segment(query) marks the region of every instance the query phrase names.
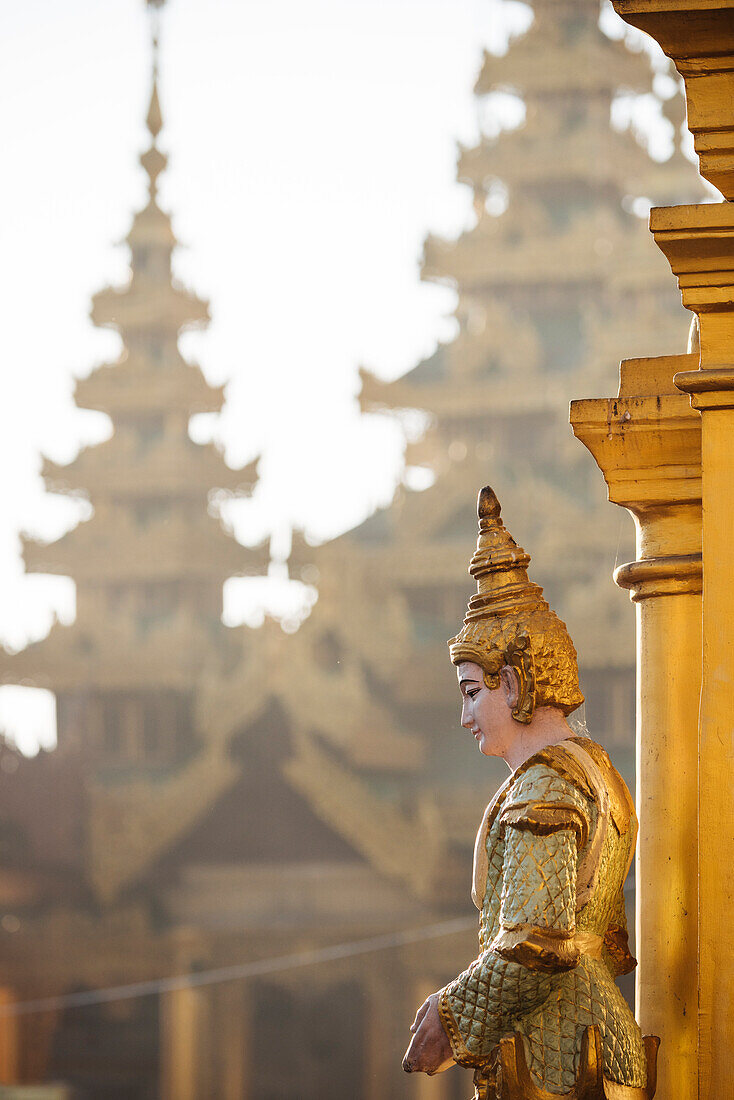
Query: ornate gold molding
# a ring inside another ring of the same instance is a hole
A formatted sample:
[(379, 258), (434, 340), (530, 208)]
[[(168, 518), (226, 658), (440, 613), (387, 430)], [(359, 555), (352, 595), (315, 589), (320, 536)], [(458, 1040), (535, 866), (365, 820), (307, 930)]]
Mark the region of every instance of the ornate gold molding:
[(702, 368), (698, 370), (677, 373), (674, 379), (676, 385), (681, 391), (690, 395), (692, 407), (698, 410), (713, 409), (734, 408), (734, 368), (708, 369)]
[(629, 590), (633, 602), (660, 596), (675, 595), (681, 593), (702, 593), (702, 561), (701, 554), (681, 554), (664, 556), (627, 563), (617, 568), (614, 573), (614, 579), (618, 586)]

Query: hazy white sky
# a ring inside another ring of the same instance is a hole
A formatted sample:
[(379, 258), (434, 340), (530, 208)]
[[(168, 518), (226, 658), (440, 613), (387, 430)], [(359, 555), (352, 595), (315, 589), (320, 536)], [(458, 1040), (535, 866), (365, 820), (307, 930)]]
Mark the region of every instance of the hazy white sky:
[[(455, 183), (456, 142), (477, 139), (477, 110), (472, 89), (484, 44), (502, 45), (508, 24), (507, 8), (494, 0), (170, 0), (162, 15), (161, 97), (165, 126), (159, 142), (171, 159), (161, 187), (162, 205), (171, 210), (182, 247), (175, 260), (175, 273), (210, 302), (213, 321), (208, 330), (182, 338), (181, 346), (213, 383), (229, 382), (222, 418), (191, 425), (196, 438), (219, 438), (232, 466), (262, 454), (258, 492), (229, 516), (241, 541), (254, 543), (273, 530), (282, 547), (291, 523), (304, 526), (314, 538), (326, 538), (354, 524), (378, 503), (388, 503), (400, 471), (403, 433), (390, 419), (358, 416), (359, 364), (390, 378), (401, 374), (452, 332), (453, 293), (419, 283), (418, 264), (426, 231), (455, 235), (469, 220), (469, 194)], [(5, 168), (0, 177), (0, 293), (4, 308), (0, 417), (0, 641), (15, 648), (47, 631), (54, 613), (68, 621), (73, 615), (73, 585), (61, 579), (22, 575), (18, 530), (56, 538), (80, 513), (71, 503), (44, 495), (39, 475), (41, 452), (64, 462), (109, 431), (104, 417), (74, 408), (73, 379), (117, 353), (118, 337), (94, 328), (88, 318), (90, 296), (104, 285), (126, 281), (128, 249), (118, 246), (146, 192), (137, 156), (148, 144), (144, 121), (150, 84), (149, 20), (142, 0), (30, 0), (5, 7), (0, 52), (0, 120)], [(256, 603), (266, 599), (282, 613), (295, 598), (283, 583), (248, 594), (235, 584), (226, 599), (228, 621), (257, 616)]]
[[(295, 521), (320, 538), (351, 525), (377, 503), (389, 500), (399, 466), (403, 438), (394, 423), (357, 416), (358, 364), (364, 363), (391, 377), (406, 370), (447, 332), (452, 293), (418, 284), (418, 262), (426, 230), (455, 232), (467, 217), (467, 197), (454, 182), (456, 140), (475, 136), (475, 110), (471, 89), (494, 6), (490, 0), (170, 0), (162, 17), (161, 93), (165, 124), (160, 144), (171, 155), (161, 194), (183, 247), (176, 258), (176, 273), (211, 302), (212, 326), (181, 341), (185, 353), (198, 359), (211, 382), (229, 381), (228, 402), (218, 425), (198, 424), (199, 439), (214, 428), (234, 466), (261, 452), (261, 483), (255, 499), (232, 515), (239, 537), (252, 542)], [(0, 105), (6, 169), (0, 178), (1, 294), (5, 306), (1, 458), (4, 503), (0, 517), (0, 638), (13, 645), (46, 630), (50, 605), (68, 618), (73, 594), (61, 581), (20, 575), (17, 532), (22, 527), (52, 538), (75, 516), (68, 503), (44, 497), (39, 477), (40, 453), (68, 462), (82, 443), (101, 438), (107, 428), (103, 417), (74, 409), (72, 380), (117, 351), (115, 334), (95, 330), (88, 319), (90, 295), (106, 283), (126, 280), (127, 249), (117, 247), (146, 191), (137, 156), (147, 142), (143, 123), (149, 91), (149, 21), (142, 0), (33, 0), (6, 8), (0, 58)]]

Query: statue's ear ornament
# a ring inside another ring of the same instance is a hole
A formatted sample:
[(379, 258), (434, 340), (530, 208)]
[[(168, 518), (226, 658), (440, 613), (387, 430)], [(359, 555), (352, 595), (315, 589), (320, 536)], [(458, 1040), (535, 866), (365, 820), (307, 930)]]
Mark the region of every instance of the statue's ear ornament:
[(519, 687), (518, 699), (512, 710), (512, 717), (524, 724), (530, 723), (535, 708), (536, 698), (535, 672), (529, 636), (521, 634), (513, 641), (508, 644), (505, 656), (506, 665), (514, 669), (518, 679)]

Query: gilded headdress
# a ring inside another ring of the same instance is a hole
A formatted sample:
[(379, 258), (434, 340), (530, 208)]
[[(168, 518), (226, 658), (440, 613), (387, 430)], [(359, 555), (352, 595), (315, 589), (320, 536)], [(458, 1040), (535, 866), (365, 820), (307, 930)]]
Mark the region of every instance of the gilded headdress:
[(501, 521), (499, 501), (492, 489), (486, 485), (479, 493), (477, 506), (479, 526), (477, 546), (468, 570), (477, 582), (477, 593), (471, 597), (462, 630), (449, 643), (451, 660), (456, 666), (464, 661), (476, 662), (483, 670), (485, 681), (491, 689), (499, 686), (499, 671), (505, 665), (515, 668), (521, 691), (512, 715), (524, 724), (530, 721), (536, 706), (555, 706), (568, 715), (584, 701), (578, 682), (577, 654), (566, 627), (542, 597), (542, 588), (529, 580), (527, 570), (531, 558), (514, 540)]

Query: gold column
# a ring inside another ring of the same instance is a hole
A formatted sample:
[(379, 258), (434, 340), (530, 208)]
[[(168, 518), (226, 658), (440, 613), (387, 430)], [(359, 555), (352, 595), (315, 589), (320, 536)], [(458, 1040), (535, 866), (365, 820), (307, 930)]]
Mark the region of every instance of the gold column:
[(201, 991), (193, 988), (181, 988), (161, 995), (161, 1100), (200, 1100), (202, 1094), (199, 1089), (199, 1035), (201, 1023)]
[[(0, 1085), (11, 1085), (18, 1083), (18, 1063), (19, 1039), (18, 1017), (9, 1014), (0, 1016)], [(12, 990), (6, 987), (0, 987), (0, 1005), (5, 1009), (12, 1005), (15, 1000)]]
[(732, 788), (734, 709), (734, 484), (734, 205), (726, 203), (653, 210), (650, 227), (679, 281), (684, 305), (697, 314), (700, 331), (700, 368), (679, 372), (674, 380), (701, 415), (702, 430), (703, 548), (704, 580), (703, 617), (703, 673), (699, 733), (698, 814), (699, 877), (698, 944), (699, 1099), (712, 1100), (732, 1093), (734, 1078), (731, 1062), (734, 1048), (734, 962), (731, 944), (731, 914), (734, 897), (734, 796)]
[[(199, 1100), (209, 1094), (204, 1052), (208, 1050), (210, 1035), (209, 1005), (206, 999), (209, 992), (206, 988), (184, 987), (160, 994), (160, 1100)], [(197, 961), (207, 958), (199, 935), (188, 929), (181, 929), (172, 935), (171, 951), (168, 963), (172, 974), (186, 974), (195, 971)]]
[(697, 854), (696, 837), (697, 729), (701, 658), (701, 519), (700, 423), (672, 381), (675, 373), (697, 362), (694, 355), (625, 360), (621, 367), (618, 398), (571, 402), (571, 422), (575, 435), (590, 449), (607, 482), (610, 500), (632, 512), (637, 531), (637, 560), (616, 570), (615, 580), (629, 591), (637, 609), (637, 807), (640, 824), (636, 870), (637, 900), (637, 1014), (644, 1033), (663, 1036), (658, 1063), (658, 1096), (679, 1100), (693, 1100), (697, 1096), (696, 965)]
[(251, 998), (250, 987), (243, 982), (238, 981), (224, 984), (216, 990), (217, 1002), (217, 1014), (216, 1055), (219, 1073), (218, 1094), (220, 1100), (250, 1100), (250, 1088), (249, 1050), (251, 1042)]
[[(734, 1045), (733, 964), (728, 927), (734, 891), (734, 800), (731, 793), (732, 763), (731, 739), (734, 709), (734, 620), (730, 610), (734, 589), (734, 459), (732, 440), (734, 433), (734, 205), (730, 202), (652, 210), (650, 224), (652, 232), (678, 278), (684, 305), (697, 315), (700, 335), (700, 360), (676, 375), (676, 383), (702, 415), (703, 668), (698, 743), (698, 855), (699, 889), (697, 919), (698, 989), (698, 1100), (716, 1100), (732, 1092), (731, 1058)], [(688, 125), (693, 134), (702, 174), (729, 200), (734, 200), (734, 0), (612, 0), (617, 11), (628, 22), (650, 34), (673, 61), (685, 81)]]

